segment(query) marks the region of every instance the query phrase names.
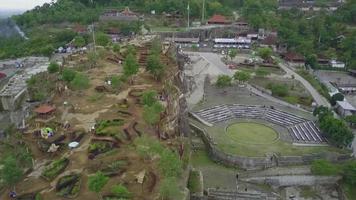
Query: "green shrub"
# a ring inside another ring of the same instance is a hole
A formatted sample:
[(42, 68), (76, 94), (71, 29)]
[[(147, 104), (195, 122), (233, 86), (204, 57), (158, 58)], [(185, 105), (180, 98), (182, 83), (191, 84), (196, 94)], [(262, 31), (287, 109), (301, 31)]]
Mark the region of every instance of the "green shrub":
[(334, 105), (332, 106), (336, 105), (337, 100), (338, 101), (343, 101), (344, 99), (344, 95), (340, 93), (336, 93), (338, 94), (335, 94), (332, 96), (330, 101), (331, 105)]
[(120, 76), (113, 76), (111, 79), (112, 88), (116, 89), (120, 89), (121, 86), (123, 81), (122, 80)]
[(114, 44), (113, 47), (113, 51), (116, 53), (120, 54), (121, 50), (121, 46), (118, 44)]
[(230, 76), (224, 75), (219, 75), (217, 80), (216, 85), (217, 86), (221, 88), (229, 86), (231, 86), (232, 78)]
[(77, 72), (71, 69), (67, 68), (65, 68), (62, 73), (62, 79), (67, 82), (69, 83), (70, 82), (75, 78)]
[(328, 176), (333, 175), (337, 175), (340, 173), (340, 169), (338, 167), (326, 160), (315, 160), (312, 164), (311, 169), (312, 173), (318, 175), (323, 175)]
[(77, 90), (81, 90), (86, 89), (90, 87), (90, 82), (89, 78), (85, 75), (80, 73), (76, 73), (76, 74), (73, 80), (70, 82), (72, 87)]
[(200, 186), (200, 182), (199, 175), (198, 171), (191, 171), (190, 174), (188, 181), (188, 188), (192, 194), (193, 193), (199, 192)]
[(126, 187), (120, 184), (121, 185), (114, 185), (111, 190), (112, 193), (116, 196), (120, 198), (128, 198), (132, 195), (131, 194)]
[(96, 174), (89, 176), (88, 182), (88, 186), (89, 190), (93, 192), (100, 193), (100, 192), (102, 189), (107, 183), (109, 179), (108, 177), (103, 174), (103, 173), (99, 171)]
[(99, 31), (96, 35), (95, 40), (96, 38), (97, 45), (104, 46), (104, 47), (108, 45), (110, 41), (110, 40), (109, 36), (104, 33), (100, 32)]
[(49, 180), (51, 180), (55, 178), (57, 176), (66, 168), (69, 163), (69, 160), (66, 158), (61, 158), (63, 159), (56, 160), (51, 163), (51, 164), (46, 167), (42, 174), (42, 176)]
[(149, 90), (151, 91), (147, 91), (143, 93), (141, 99), (143, 104), (149, 106), (151, 106), (157, 102), (156, 96), (158, 95), (156, 91), (154, 90)]
[(159, 162), (159, 166), (165, 178), (166, 177), (177, 177), (181, 174), (182, 168), (182, 162), (179, 158), (178, 154), (175, 153), (168, 149), (165, 149), (160, 155), (161, 157)]
[(49, 73), (57, 73), (58, 72), (60, 67), (59, 66), (56, 62), (51, 62), (48, 67), (47, 69)]
[(272, 84), (271, 88), (272, 94), (272, 95), (281, 97), (285, 97), (289, 94), (288, 87), (286, 85), (276, 84)]

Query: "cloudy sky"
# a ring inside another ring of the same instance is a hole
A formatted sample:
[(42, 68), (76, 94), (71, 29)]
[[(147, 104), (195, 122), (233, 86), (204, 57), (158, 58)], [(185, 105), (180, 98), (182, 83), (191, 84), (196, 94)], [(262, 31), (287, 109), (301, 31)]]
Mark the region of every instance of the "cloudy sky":
[(38, 5), (41, 5), (47, 2), (51, 2), (51, 0), (0, 0), (0, 9), (19, 10), (27, 10), (33, 8)]

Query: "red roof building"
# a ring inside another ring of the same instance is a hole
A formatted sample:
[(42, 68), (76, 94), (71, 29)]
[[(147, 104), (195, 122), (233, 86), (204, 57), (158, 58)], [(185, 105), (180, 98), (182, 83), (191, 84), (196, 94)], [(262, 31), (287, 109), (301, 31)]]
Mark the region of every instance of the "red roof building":
[(34, 110), (35, 113), (37, 113), (37, 117), (41, 118), (42, 119), (48, 119), (52, 117), (54, 112), (56, 109), (56, 108), (49, 105), (45, 105), (45, 104), (40, 106), (35, 109)]
[(87, 31), (86, 27), (79, 25), (77, 25), (73, 28), (74, 32), (75, 32), (79, 34), (83, 34), (87, 32)]
[(301, 55), (297, 53), (292, 52), (288, 52), (283, 55), (283, 56), (286, 61), (298, 63), (304, 63), (305, 61), (305, 60), (304, 56)]
[(277, 36), (275, 35), (268, 35), (266, 38), (261, 41), (261, 45), (262, 44), (269, 46), (276, 45), (277, 43)]
[(231, 24), (231, 21), (227, 20), (225, 16), (219, 15), (215, 15), (208, 20), (208, 24), (221, 24), (219, 25), (227, 24)]

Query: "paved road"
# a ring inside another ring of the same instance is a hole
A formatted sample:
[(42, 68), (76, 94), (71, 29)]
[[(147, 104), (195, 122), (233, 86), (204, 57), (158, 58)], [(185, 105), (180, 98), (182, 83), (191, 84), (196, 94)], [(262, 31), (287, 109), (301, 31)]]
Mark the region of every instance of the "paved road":
[(321, 95), (319, 93), (310, 83), (294, 71), (290, 68), (289, 69), (288, 65), (280, 61), (279, 66), (286, 72), (286, 76), (292, 77), (292, 74), (296, 80), (300, 81), (309, 92), (312, 96), (315, 102), (320, 106), (320, 105), (328, 107), (330, 107), (330, 103)]
[(205, 60), (212, 65), (218, 67), (221, 72), (226, 75), (233, 76), (233, 71), (228, 68), (221, 60), (221, 56), (219, 54), (207, 52), (186, 52), (189, 54), (199, 55)]

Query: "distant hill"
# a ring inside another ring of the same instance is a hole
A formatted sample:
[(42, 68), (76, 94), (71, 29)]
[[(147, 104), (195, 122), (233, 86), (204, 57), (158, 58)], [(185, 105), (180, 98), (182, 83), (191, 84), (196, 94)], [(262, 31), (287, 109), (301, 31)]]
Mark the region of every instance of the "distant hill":
[(0, 37), (6, 37), (4, 38), (15, 36), (20, 36), (16, 24), (9, 18), (3, 18), (5, 19), (0, 19)]
[(10, 17), (13, 15), (21, 14), (25, 11), (23, 10), (13, 10), (1, 9), (0, 7), (0, 19), (2, 19)]

